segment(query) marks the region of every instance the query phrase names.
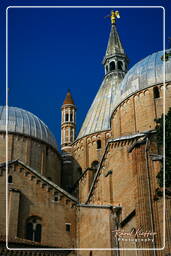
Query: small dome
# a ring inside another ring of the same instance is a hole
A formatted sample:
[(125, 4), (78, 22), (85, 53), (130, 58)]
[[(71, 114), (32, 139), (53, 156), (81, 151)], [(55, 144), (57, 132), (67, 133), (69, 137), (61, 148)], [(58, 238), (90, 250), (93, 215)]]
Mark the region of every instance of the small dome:
[[(27, 111), (16, 107), (8, 107), (8, 132), (11, 133), (15, 133), (24, 135), (35, 138), (44, 142), (50, 145), (54, 148), (57, 149), (57, 145), (56, 140), (52, 133), (51, 133), (49, 129), (38, 117)], [(6, 131), (6, 107), (4, 106), (0, 106), (0, 132), (2, 131)]]
[[(163, 83), (163, 74), (164, 62), (160, 59), (163, 55), (163, 50), (152, 54), (140, 61), (131, 68), (125, 76), (121, 83), (117, 86), (113, 76), (105, 76), (100, 88), (87, 114), (78, 136), (77, 139), (90, 134), (97, 132), (105, 131), (110, 129), (110, 119), (113, 112), (116, 107), (124, 100), (129, 96), (136, 92), (151, 86), (158, 84)], [(166, 81), (171, 81), (171, 57), (169, 60), (165, 62), (165, 67)]]

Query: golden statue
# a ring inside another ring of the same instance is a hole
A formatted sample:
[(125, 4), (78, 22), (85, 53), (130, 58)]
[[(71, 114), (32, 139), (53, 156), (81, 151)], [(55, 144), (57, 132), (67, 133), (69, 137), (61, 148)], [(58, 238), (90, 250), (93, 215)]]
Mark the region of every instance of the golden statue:
[(111, 14), (112, 15), (108, 15), (104, 18), (109, 17), (110, 17), (111, 21), (111, 24), (115, 24), (116, 22), (116, 18), (120, 18), (119, 11), (113, 11), (112, 9)]

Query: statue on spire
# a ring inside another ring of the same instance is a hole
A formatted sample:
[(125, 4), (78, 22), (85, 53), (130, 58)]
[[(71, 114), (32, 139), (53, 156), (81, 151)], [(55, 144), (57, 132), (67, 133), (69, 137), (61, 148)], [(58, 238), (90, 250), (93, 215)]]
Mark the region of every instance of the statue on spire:
[(111, 12), (111, 15), (104, 16), (106, 17), (104, 18), (109, 17), (110, 17), (111, 21), (111, 23), (112, 25), (116, 23), (116, 18), (120, 18), (120, 15), (118, 10), (114, 11), (113, 9)]

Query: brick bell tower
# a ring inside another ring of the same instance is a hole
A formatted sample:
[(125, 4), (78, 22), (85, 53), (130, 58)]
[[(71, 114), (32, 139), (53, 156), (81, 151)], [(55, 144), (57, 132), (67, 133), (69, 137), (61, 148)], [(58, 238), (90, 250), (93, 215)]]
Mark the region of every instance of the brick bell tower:
[(70, 152), (71, 148), (71, 144), (74, 142), (76, 133), (76, 106), (74, 103), (70, 90), (68, 90), (65, 99), (61, 108), (61, 150), (66, 152)]

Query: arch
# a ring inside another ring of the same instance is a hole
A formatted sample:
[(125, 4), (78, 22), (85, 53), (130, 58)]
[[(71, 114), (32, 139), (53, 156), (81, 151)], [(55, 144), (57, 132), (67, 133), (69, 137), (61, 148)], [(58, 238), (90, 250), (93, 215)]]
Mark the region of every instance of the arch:
[(118, 69), (123, 71), (123, 62), (122, 61), (118, 61), (117, 65), (118, 63)]
[(154, 98), (160, 98), (160, 92), (158, 87), (157, 86), (153, 88), (153, 94)]
[(101, 149), (101, 140), (97, 140), (96, 144), (97, 142), (97, 149)]
[(26, 231), (25, 238), (32, 241), (37, 242), (41, 242), (42, 227), (41, 222), (41, 218), (37, 216), (32, 216), (28, 218), (26, 222)]
[(8, 177), (8, 182), (9, 184), (13, 183), (13, 178), (10, 174)]
[(112, 61), (110, 63), (110, 71), (116, 70), (115, 69), (115, 63), (116, 62)]

